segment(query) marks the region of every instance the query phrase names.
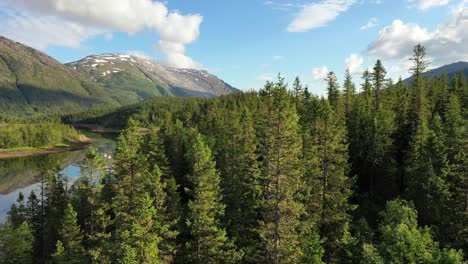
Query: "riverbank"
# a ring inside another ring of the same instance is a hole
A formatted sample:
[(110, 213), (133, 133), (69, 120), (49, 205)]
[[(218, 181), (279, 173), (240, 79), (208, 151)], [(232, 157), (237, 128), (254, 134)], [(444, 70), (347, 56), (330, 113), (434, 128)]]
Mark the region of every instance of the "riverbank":
[(7, 150), (9, 149), (0, 149), (0, 159), (7, 159), (12, 158), (27, 157), (39, 155), (47, 155), (61, 153), (69, 151), (73, 151), (83, 149), (92, 142), (92, 139), (82, 135), (71, 141), (68, 145), (66, 144), (51, 147), (39, 148), (26, 148)]

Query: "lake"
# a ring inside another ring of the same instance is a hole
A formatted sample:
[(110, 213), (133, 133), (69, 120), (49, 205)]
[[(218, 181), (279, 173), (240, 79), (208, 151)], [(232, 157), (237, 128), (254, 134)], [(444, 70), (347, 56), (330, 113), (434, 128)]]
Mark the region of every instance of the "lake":
[(88, 137), (95, 140), (84, 149), (65, 153), (8, 159), (0, 160), (0, 223), (5, 222), (11, 205), (16, 201), (20, 192), (27, 198), (33, 190), (39, 195), (39, 186), (37, 177), (41, 171), (53, 169), (59, 166), (63, 174), (67, 176), (69, 187), (81, 174), (80, 165), (83, 160), (88, 147), (92, 146), (96, 148), (98, 152), (104, 156), (109, 167), (112, 163), (112, 159), (116, 144), (115, 139), (117, 134), (101, 134), (86, 132), (81, 132)]

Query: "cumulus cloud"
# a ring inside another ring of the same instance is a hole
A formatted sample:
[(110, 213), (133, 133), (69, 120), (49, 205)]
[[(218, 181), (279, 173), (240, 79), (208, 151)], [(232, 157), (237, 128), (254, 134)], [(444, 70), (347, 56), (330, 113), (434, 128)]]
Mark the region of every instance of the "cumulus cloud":
[(444, 6), (448, 4), (449, 2), (449, 0), (409, 0), (407, 1), (411, 4), (416, 4), (417, 7), (422, 10), (426, 10), (435, 7)]
[(322, 66), (322, 67), (313, 68), (312, 71), (312, 77), (314, 81), (324, 80), (329, 72), (328, 68), (326, 66)]
[(426, 47), (428, 55), (431, 59), (434, 67), (460, 60), (468, 60), (468, 30), (468, 1), (465, 1), (454, 9), (448, 20), (441, 24), (432, 32), (416, 24), (408, 23), (406, 24), (400, 20), (396, 20), (390, 25), (381, 30), (377, 39), (368, 46), (365, 52), (378, 58), (398, 61), (411, 55), (413, 46), (420, 43)]
[[(197, 14), (182, 15), (176, 12), (169, 12), (166, 6), (162, 3), (149, 0), (45, 0), (39, 1), (35, 0), (0, 0), (0, 4), (17, 8), (16, 16), (25, 17), (32, 17), (34, 19), (52, 17), (56, 19), (60, 19), (68, 23), (73, 23), (93, 32), (97, 30), (101, 32), (118, 31), (126, 32), (133, 34), (146, 30), (150, 30), (158, 33), (160, 41), (157, 46), (159, 50), (165, 53), (167, 63), (175, 67), (196, 67), (198, 64), (184, 54), (186, 45), (195, 41), (199, 35), (199, 28), (203, 18)], [(167, 49), (167, 45), (178, 46), (176, 49), (171, 48)], [(17, 34), (28, 35), (19, 30)], [(47, 45), (54, 45), (53, 42)], [(56, 36), (61, 36), (57, 32)], [(83, 36), (81, 40), (86, 39)]]
[(293, 32), (304, 32), (312, 29), (319, 28), (324, 26), (338, 17), (342, 13), (349, 9), (349, 7), (356, 3), (358, 0), (323, 0), (320, 2), (316, 2), (307, 4), (303, 6), (301, 10), (297, 13), (292, 21), (287, 28), (288, 31)]
[(363, 71), (361, 67), (363, 63), (364, 59), (360, 56), (357, 54), (355, 54), (353, 53), (345, 59), (345, 64), (347, 69), (349, 69), (350, 73), (350, 74), (354, 75), (359, 74)]
[(377, 26), (379, 24), (377, 23), (378, 19), (374, 17), (370, 19), (367, 24), (364, 25), (360, 27), (360, 30), (366, 30)]
[(369, 54), (382, 59), (398, 59), (404, 56), (411, 54), (412, 48), (415, 44), (425, 42), (431, 39), (431, 34), (425, 29), (416, 24), (409, 23), (407, 24), (400, 20), (394, 20), (392, 24), (382, 29), (379, 33), (378, 39), (370, 44), (365, 51)]
[(65, 21), (62, 19), (54, 17), (37, 17), (20, 14), (13, 14), (13, 12), (0, 12), (0, 14), (4, 14), (8, 18), (6, 22), (0, 23), (0, 31), (5, 36), (14, 40), (39, 49), (45, 49), (50, 46), (59, 46), (71, 48), (78, 48), (83, 40), (97, 35), (103, 33), (103, 31), (95, 28), (91, 29), (73, 22)]

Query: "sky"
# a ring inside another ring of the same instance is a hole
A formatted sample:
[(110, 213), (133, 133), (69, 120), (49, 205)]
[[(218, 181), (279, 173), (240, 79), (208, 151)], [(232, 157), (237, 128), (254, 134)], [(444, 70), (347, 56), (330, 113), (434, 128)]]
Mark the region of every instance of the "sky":
[(297, 75), (313, 93), (325, 94), (324, 79), (329, 70), (335, 72), (341, 83), (346, 68), (350, 69), (356, 83), (360, 83), (362, 71), (371, 67), (377, 59), (381, 59), (391, 78), (407, 77), (410, 64), (409, 57), (415, 44), (421, 43), (426, 47), (432, 68), (458, 61), (468, 61), (468, 0), (241, 0), (231, 1), (209, 0), (176, 0), (162, 1), (140, 0), (0, 0), (0, 34), (38, 49), (62, 62), (76, 61), (90, 54), (113, 53), (126, 53), (150, 58), (173, 67), (205, 69), (237, 88), (244, 90), (261, 88), (267, 80), (274, 80), (279, 72), (290, 84)]

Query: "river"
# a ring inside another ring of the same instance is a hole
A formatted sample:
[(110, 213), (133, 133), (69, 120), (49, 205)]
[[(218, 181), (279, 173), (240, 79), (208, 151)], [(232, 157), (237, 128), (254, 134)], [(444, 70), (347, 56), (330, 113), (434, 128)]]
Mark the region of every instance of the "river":
[(11, 206), (17, 199), (20, 192), (23, 193), (26, 199), (33, 190), (39, 195), (39, 186), (37, 178), (41, 170), (45, 169), (49, 170), (59, 166), (62, 173), (68, 177), (68, 185), (71, 186), (76, 179), (81, 175), (80, 166), (88, 147), (92, 146), (96, 148), (98, 152), (104, 156), (108, 166), (112, 165), (112, 158), (116, 144), (115, 140), (116, 134), (101, 134), (86, 132), (82, 132), (88, 137), (93, 139), (93, 142), (84, 149), (70, 152), (47, 155), (41, 155), (30, 157), (15, 158), (0, 160), (0, 223), (4, 223), (7, 218), (7, 214)]

